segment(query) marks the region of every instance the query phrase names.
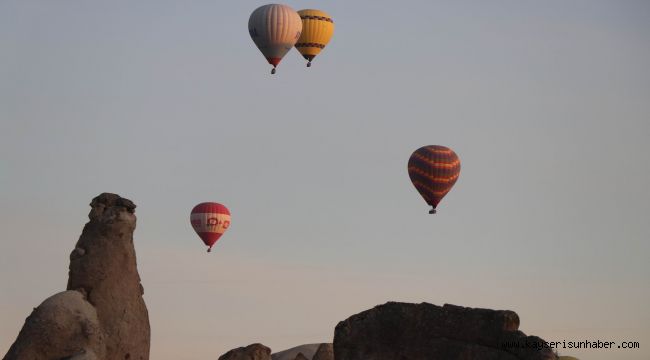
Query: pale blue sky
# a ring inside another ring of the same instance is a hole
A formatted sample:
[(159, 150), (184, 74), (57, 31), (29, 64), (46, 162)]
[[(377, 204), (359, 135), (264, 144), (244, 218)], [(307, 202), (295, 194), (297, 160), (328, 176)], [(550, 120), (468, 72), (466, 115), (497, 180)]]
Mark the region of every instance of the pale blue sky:
[[(248, 17), (261, 1), (59, 1), (5, 0), (0, 3), (0, 320), (0, 354), (6, 352), (32, 308), (66, 285), (68, 256), (85, 223), (90, 199), (103, 191), (116, 192), (137, 203), (136, 248), (152, 325), (152, 359), (213, 359), (231, 348), (259, 341), (278, 351), (302, 343), (331, 341), (336, 322), (388, 299), (516, 310), (522, 318), (522, 330), (552, 340), (640, 341), (642, 350), (560, 351), (591, 359), (638, 359), (650, 357), (650, 262), (650, 70), (650, 3), (646, 1), (289, 1), (291, 7), (325, 9), (337, 23), (334, 39), (309, 70), (296, 50), (289, 53), (274, 76), (246, 32)], [(460, 179), (433, 217), (409, 181), (405, 165), (412, 150), (431, 143), (453, 147), (463, 162)], [(232, 209), (233, 225), (209, 256), (189, 225), (190, 208), (202, 201), (220, 201)]]

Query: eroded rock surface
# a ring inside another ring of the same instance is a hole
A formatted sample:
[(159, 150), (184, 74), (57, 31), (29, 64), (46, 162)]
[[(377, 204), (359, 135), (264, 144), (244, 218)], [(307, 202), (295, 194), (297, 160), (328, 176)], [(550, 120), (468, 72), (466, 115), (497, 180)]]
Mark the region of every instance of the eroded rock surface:
[(90, 352), (103, 356), (105, 351), (104, 340), (95, 308), (85, 299), (82, 293), (75, 291), (66, 291), (55, 294), (42, 302), (28, 317), (16, 340), (3, 359), (59, 359), (74, 355), (80, 355)]
[[(515, 360), (519, 359), (542, 360), (553, 360), (557, 358), (550, 349), (525, 348), (525, 343), (531, 344), (542, 339), (527, 336), (518, 330), (520, 317), (512, 311), (467, 308), (453, 305), (438, 306), (426, 303), (416, 304), (390, 302), (352, 316), (336, 325), (333, 348), (335, 360), (391, 360), (398, 359), (421, 360), (469, 360), (490, 359)], [(517, 341), (523, 348), (507, 345)]]
[(295, 356), (294, 360), (310, 360), (302, 353), (298, 353), (296, 357)]
[(137, 269), (135, 249), (133, 243), (133, 234), (136, 225), (135, 206), (131, 201), (115, 194), (103, 193), (91, 201), (90, 221), (85, 225), (82, 234), (71, 255), (68, 285), (68, 290), (77, 290), (85, 292), (90, 303), (95, 307), (105, 338), (107, 359), (120, 359), (141, 360), (149, 358), (150, 329), (147, 310), (143, 297), (143, 289)]
[(87, 360), (149, 360), (150, 330), (147, 308), (142, 297), (143, 289), (137, 269), (135, 251), (133, 244), (133, 232), (136, 226), (135, 205), (130, 201), (115, 194), (103, 193), (92, 200), (89, 218), (75, 247), (70, 256), (68, 290), (54, 295), (37, 307), (27, 319), (16, 340), (3, 360), (57, 360), (64, 359)]
[(240, 347), (229, 351), (225, 354), (219, 357), (218, 360), (271, 360), (271, 349), (259, 343), (255, 343), (245, 347)]
[(333, 345), (334, 344), (328, 343), (322, 343), (318, 348), (312, 359), (313, 360), (334, 360)]
[(312, 343), (310, 344), (305, 344), (297, 346), (287, 349), (271, 354), (273, 360), (294, 360), (298, 353), (302, 353), (306, 357), (311, 360), (318, 349), (322, 343)]

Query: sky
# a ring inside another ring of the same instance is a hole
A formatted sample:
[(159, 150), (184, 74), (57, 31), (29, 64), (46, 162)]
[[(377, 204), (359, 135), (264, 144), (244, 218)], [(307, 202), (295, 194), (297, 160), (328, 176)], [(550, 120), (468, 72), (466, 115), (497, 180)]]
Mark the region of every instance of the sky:
[[(294, 9), (321, 8), (333, 17), (336, 27), (333, 39), (309, 70), (295, 49), (285, 56), (275, 76), (247, 34), (248, 15), (265, 1), (92, 1), (2, 0), (0, 10), (0, 354), (7, 352), (32, 308), (67, 285), (68, 257), (87, 220), (90, 199), (103, 192), (115, 192), (137, 203), (135, 245), (152, 328), (151, 359), (211, 359), (239, 346), (260, 342), (278, 351), (305, 343), (332, 342), (335, 324), (354, 314), (391, 300), (515, 310), (521, 318), (520, 329), (550, 341), (637, 341), (638, 350), (560, 350), (561, 354), (591, 359), (645, 359), (650, 357), (650, 222), (650, 1), (583, 0), (411, 1), (288, 1)], [(405, 166), (413, 150), (432, 143), (452, 147), (463, 162), (460, 178), (433, 216), (410, 182)], [(229, 206), (233, 224), (209, 255), (189, 224), (191, 207), (206, 200)]]

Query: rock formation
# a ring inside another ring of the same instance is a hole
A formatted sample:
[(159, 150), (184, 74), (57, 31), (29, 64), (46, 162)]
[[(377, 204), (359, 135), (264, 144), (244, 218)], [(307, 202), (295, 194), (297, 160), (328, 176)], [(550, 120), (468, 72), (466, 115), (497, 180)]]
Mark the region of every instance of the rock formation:
[(99, 360), (145, 360), (149, 359), (150, 331), (147, 308), (142, 297), (143, 290), (137, 270), (135, 252), (133, 244), (133, 233), (136, 223), (135, 206), (131, 201), (114, 194), (104, 193), (91, 200), (90, 220), (85, 226), (80, 238), (70, 256), (68, 290), (54, 295), (37, 307), (27, 319), (16, 340), (2, 360), (48, 360), (52, 359)]
[(312, 359), (313, 360), (334, 360), (333, 344), (329, 343), (322, 343), (318, 348)]
[(296, 357), (295, 356), (294, 360), (309, 360), (306, 356), (301, 353), (298, 353)]
[(305, 344), (293, 347), (289, 349), (283, 350), (272, 354), (272, 360), (294, 360), (298, 353), (302, 353), (306, 357), (311, 360), (318, 349), (322, 343), (312, 343), (310, 344)]
[(218, 358), (218, 360), (271, 360), (271, 349), (259, 343), (255, 343), (245, 347), (240, 347), (229, 351), (223, 355)]
[(90, 221), (84, 228), (82, 234), (71, 255), (68, 290), (78, 290), (86, 293), (89, 302), (95, 306), (100, 323), (105, 334), (106, 352), (106, 359), (128, 359), (137, 360), (149, 358), (150, 329), (147, 310), (142, 296), (144, 292), (137, 269), (135, 251), (133, 243), (133, 233), (136, 225), (135, 206), (132, 202), (117, 195), (104, 193), (94, 199), (91, 204), (92, 209), (89, 215)]
[(398, 359), (421, 360), (479, 360), (515, 360), (519, 359), (542, 360), (557, 360), (556, 355), (548, 348), (537, 349), (534, 345), (544, 341), (539, 338), (526, 335), (519, 330), (519, 316), (511, 311), (501, 311), (485, 309), (475, 309), (446, 304), (442, 307), (426, 303), (414, 304), (390, 302), (352, 316), (336, 325), (333, 348), (335, 360), (391, 360)]
[(95, 308), (86, 300), (80, 292), (74, 291), (64, 291), (51, 296), (38, 306), (26, 320), (25, 324), (20, 332), (17, 340), (12, 346), (4, 359), (59, 359), (74, 355), (91, 354), (103, 358), (105, 351), (102, 334)]

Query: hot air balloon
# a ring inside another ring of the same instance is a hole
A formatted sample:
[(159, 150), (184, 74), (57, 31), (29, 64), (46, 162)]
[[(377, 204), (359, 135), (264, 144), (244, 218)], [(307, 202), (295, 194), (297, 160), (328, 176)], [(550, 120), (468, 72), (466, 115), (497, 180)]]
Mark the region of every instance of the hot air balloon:
[(414, 186), (424, 199), (433, 208), (428, 212), (435, 215), (437, 206), (442, 199), (451, 189), (458, 179), (460, 172), (460, 160), (454, 151), (446, 147), (437, 145), (429, 145), (417, 149), (411, 156), (408, 163), (408, 170), (409, 176)]
[(312, 9), (299, 10), (298, 12), (302, 21), (302, 34), (295, 46), (296, 48), (308, 62), (307, 67), (311, 67), (311, 62), (322, 50), (329, 43), (334, 31), (334, 24), (332, 18), (324, 11)]
[(299, 15), (290, 7), (286, 5), (276, 4), (269, 4), (257, 8), (251, 15), (249, 19), (248, 27), (251, 38), (268, 61), (273, 67), (271, 73), (275, 74), (277, 66), (288, 51), (295, 45), (301, 34), (302, 28), (302, 23)]
[(229, 227), (231, 222), (231, 218), (229, 210), (222, 204), (211, 202), (205, 202), (197, 205), (191, 210), (190, 221), (192, 226), (196, 232), (208, 248), (207, 252), (210, 252), (212, 247)]

